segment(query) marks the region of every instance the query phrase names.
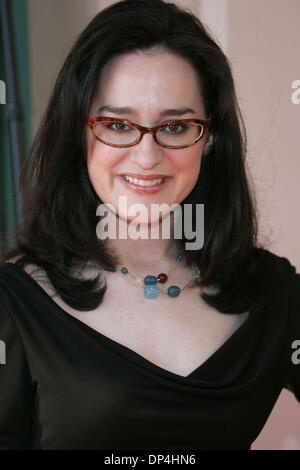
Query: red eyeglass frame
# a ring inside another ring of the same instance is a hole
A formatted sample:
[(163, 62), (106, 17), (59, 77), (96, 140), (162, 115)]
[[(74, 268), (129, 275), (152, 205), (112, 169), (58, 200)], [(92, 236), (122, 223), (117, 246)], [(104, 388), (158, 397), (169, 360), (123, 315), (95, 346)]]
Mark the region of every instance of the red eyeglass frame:
[[(92, 132), (96, 139), (105, 144), (114, 147), (121, 148), (130, 147), (138, 144), (146, 133), (150, 133), (154, 138), (155, 142), (159, 145), (166, 148), (183, 148), (188, 147), (195, 144), (204, 137), (207, 130), (211, 124), (211, 115), (208, 120), (196, 119), (191, 119), (169, 120), (160, 125), (148, 128), (132, 122), (130, 120), (111, 117), (105, 117), (89, 117), (87, 122)], [(203, 131), (201, 135), (192, 143), (181, 146), (171, 146), (163, 144), (158, 141), (156, 137), (156, 132), (167, 125), (181, 123), (192, 123), (201, 124), (203, 127)], [(131, 144), (123, 145), (111, 144), (106, 142), (102, 140), (95, 134), (94, 129), (94, 124), (101, 121), (114, 122), (119, 122), (127, 124), (139, 130), (140, 131), (140, 135), (139, 139), (135, 142)]]

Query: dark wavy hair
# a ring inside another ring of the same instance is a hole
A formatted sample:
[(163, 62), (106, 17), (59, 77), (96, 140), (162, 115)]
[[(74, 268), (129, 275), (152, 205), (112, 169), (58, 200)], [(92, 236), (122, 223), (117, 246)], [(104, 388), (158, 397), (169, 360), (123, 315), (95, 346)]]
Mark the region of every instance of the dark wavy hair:
[(15, 248), (5, 253), (5, 260), (18, 255), (17, 264), (22, 268), (31, 262), (44, 269), (56, 291), (67, 304), (81, 311), (94, 309), (101, 303), (107, 286), (101, 283), (101, 270), (95, 279), (82, 279), (74, 274), (74, 269), (80, 272), (87, 262), (95, 260), (111, 271), (116, 271), (117, 257), (96, 234), (96, 209), (100, 201), (90, 182), (87, 169), (85, 132), (89, 110), (97, 89), (98, 81), (103, 67), (113, 57), (133, 51), (146, 51), (160, 46), (188, 61), (198, 73), (199, 82), (207, 116), (213, 114), (211, 129), (213, 144), (208, 154), (203, 156), (199, 178), (193, 190), (181, 204), (184, 213), (183, 204), (204, 204), (205, 210), (204, 246), (199, 250), (184, 250), (185, 238), (178, 240), (178, 244), (185, 253), (188, 267), (196, 262), (201, 271), (200, 287), (215, 286), (214, 293), (202, 293), (202, 298), (210, 305), (223, 313), (241, 313), (260, 305), (265, 299), (270, 286), (268, 268), (265, 262), (265, 250), (257, 246), (257, 220), (253, 196), (245, 171), (246, 133), (236, 97), (234, 84), (229, 63), (222, 51), (198, 19), (189, 11), (162, 0), (124, 0), (104, 9), (94, 17), (75, 42), (59, 74), (29, 155), (23, 167), (20, 182), (25, 214), (24, 227), (15, 232)]

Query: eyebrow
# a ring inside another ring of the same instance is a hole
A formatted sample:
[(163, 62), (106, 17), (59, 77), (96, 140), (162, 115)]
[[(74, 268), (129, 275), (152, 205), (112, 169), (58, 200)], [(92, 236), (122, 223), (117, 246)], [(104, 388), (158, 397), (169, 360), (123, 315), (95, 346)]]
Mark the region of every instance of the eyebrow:
[[(131, 115), (136, 113), (136, 110), (134, 108), (126, 107), (118, 107), (107, 105), (105, 105), (100, 107), (97, 111), (97, 112), (106, 111), (116, 114), (122, 115), (127, 114), (131, 114)], [(190, 108), (186, 107), (178, 109), (174, 109), (172, 108), (163, 110), (160, 114), (159, 117), (161, 117), (169, 115), (181, 116), (187, 113), (191, 113), (196, 114), (196, 111)]]

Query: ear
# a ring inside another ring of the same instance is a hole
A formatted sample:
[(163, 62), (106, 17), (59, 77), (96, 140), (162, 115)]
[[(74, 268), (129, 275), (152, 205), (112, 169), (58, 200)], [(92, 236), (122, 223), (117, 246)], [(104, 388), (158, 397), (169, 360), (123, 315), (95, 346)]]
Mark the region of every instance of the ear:
[(206, 142), (204, 146), (203, 153), (205, 155), (207, 155), (210, 151), (213, 144), (213, 135), (211, 134), (209, 134), (209, 137)]

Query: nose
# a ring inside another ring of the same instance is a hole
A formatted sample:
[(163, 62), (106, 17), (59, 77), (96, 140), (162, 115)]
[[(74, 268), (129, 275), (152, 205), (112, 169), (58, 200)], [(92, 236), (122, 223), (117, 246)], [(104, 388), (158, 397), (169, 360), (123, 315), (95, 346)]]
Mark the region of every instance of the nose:
[(163, 147), (156, 143), (154, 136), (149, 133), (145, 133), (138, 144), (130, 148), (132, 161), (136, 162), (141, 168), (146, 169), (151, 169), (155, 167), (161, 163), (163, 157), (164, 151)]

